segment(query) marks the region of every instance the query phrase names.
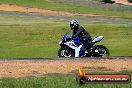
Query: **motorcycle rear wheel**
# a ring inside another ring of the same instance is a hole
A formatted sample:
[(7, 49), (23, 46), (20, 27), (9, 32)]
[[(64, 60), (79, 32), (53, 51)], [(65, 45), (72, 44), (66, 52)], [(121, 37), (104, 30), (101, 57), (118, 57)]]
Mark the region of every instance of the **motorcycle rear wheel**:
[(95, 47), (95, 53), (98, 53), (97, 57), (109, 57), (110, 54), (109, 51), (105, 46), (101, 45), (97, 45), (93, 47)]

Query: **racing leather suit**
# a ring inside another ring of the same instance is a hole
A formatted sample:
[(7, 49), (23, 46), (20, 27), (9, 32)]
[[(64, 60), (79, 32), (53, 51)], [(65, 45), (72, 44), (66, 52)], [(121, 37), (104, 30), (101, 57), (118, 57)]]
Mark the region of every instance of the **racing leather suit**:
[(86, 48), (89, 53), (91, 46), (92, 48), (92, 41), (91, 43), (92, 39), (90, 35), (82, 26), (79, 26), (75, 28), (74, 27), (72, 37), (79, 36), (83, 37), (82, 38), (81, 40)]

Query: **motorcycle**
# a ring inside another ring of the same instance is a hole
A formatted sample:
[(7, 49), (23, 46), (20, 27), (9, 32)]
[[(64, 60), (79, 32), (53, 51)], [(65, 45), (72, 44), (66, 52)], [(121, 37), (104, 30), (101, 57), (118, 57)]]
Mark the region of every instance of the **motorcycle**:
[(105, 46), (101, 45), (93, 45), (96, 44), (98, 42), (100, 42), (104, 37), (102, 36), (94, 37), (92, 41), (94, 51), (93, 49), (92, 52), (88, 52), (86, 47), (85, 47), (81, 41), (81, 37), (79, 36), (78, 36), (71, 38), (68, 36), (71, 34), (66, 33), (62, 38), (59, 43), (61, 47), (58, 51), (58, 56), (61, 57), (108, 57), (110, 55), (109, 52), (109, 51)]

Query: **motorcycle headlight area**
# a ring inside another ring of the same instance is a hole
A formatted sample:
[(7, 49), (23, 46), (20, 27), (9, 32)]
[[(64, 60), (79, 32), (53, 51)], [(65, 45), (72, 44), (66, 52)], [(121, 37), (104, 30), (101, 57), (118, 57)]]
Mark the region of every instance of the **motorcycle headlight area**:
[(60, 40), (59, 43), (60, 45), (62, 42), (62, 40)]

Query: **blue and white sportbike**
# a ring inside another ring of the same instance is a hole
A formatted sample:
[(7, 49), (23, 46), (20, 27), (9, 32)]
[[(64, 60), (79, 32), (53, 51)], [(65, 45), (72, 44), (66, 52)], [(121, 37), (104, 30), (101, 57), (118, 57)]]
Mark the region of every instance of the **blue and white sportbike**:
[(86, 48), (82, 42), (81, 41), (81, 37), (77, 36), (72, 38), (69, 37), (70, 34), (66, 33), (62, 38), (59, 43), (61, 47), (58, 51), (58, 56), (61, 57), (108, 57), (109, 55), (109, 51), (105, 46), (101, 45), (93, 45), (96, 43), (101, 41), (104, 37), (102, 36), (94, 37), (94, 39), (92, 41), (93, 47), (92, 52), (88, 52)]

